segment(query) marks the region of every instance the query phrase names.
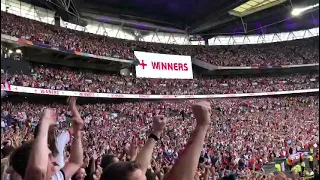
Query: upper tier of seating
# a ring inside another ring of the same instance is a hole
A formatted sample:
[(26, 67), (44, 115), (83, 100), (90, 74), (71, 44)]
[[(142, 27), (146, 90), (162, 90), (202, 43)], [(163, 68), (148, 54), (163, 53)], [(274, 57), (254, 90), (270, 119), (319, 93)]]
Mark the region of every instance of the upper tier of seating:
[(39, 22), (3, 12), (1, 12), (1, 34), (4, 34), (33, 41), (49, 44), (55, 47), (64, 48), (68, 50), (77, 51), (103, 56), (107, 56), (124, 59), (134, 59), (133, 51), (137, 49), (149, 52), (184, 55), (189, 55), (197, 59), (219, 66), (264, 66), (283, 65), (302, 64), (319, 63), (319, 41), (317, 37), (306, 39), (268, 44), (233, 46), (188, 46), (172, 45), (122, 40), (73, 30)]

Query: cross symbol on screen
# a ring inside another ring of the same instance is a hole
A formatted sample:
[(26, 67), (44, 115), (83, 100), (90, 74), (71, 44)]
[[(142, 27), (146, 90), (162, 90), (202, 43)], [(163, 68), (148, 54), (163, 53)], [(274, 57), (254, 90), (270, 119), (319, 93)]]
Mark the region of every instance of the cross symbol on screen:
[(144, 67), (148, 65), (144, 63), (144, 60), (142, 60), (140, 64), (141, 67), (142, 65), (142, 69), (146, 68)]

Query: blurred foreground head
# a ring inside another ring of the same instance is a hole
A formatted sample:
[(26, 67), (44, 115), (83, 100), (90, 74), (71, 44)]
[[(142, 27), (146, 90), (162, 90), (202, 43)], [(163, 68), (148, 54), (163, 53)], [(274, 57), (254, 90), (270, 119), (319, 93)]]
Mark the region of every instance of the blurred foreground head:
[(106, 169), (110, 164), (118, 162), (119, 160), (115, 155), (111, 155), (107, 154), (108, 155), (105, 155), (102, 157), (101, 164), (102, 169)]
[(13, 151), (10, 157), (10, 166), (12, 166), (13, 170), (19, 174), (23, 179), (24, 177), (27, 165), (28, 160), (30, 155), (32, 146), (34, 144), (33, 140), (22, 145)]
[[(17, 173), (24, 179), (26, 173), (26, 169), (28, 164), (28, 161), (30, 157), (33, 145), (34, 145), (34, 140), (32, 140), (25, 143), (19, 147), (14, 150), (10, 156), (10, 166), (12, 167), (13, 171)], [(54, 172), (54, 169), (57, 164), (56, 165), (55, 159), (52, 154), (52, 153), (48, 148), (48, 152), (49, 160), (47, 166), (47, 172), (46, 177), (51, 177)]]
[(4, 158), (8, 157), (14, 149), (14, 147), (10, 145), (8, 145), (4, 146), (1, 150), (1, 159)]
[(274, 180), (286, 180), (287, 179), (286, 175), (282, 172), (275, 172), (274, 175)]
[(128, 162), (119, 162), (110, 164), (106, 169), (104, 169), (103, 173), (100, 179), (101, 180), (142, 180), (146, 180), (146, 176), (142, 172), (140, 169), (140, 165), (138, 163), (130, 161), (126, 161)]

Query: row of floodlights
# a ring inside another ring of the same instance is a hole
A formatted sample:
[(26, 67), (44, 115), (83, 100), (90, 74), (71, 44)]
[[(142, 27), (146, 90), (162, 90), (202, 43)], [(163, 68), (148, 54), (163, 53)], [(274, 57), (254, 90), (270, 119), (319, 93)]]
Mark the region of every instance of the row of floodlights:
[[(20, 54), (23, 52), (19, 49), (17, 49), (16, 48), (15, 53)], [(8, 54), (12, 54), (14, 52), (12, 50), (8, 50)]]

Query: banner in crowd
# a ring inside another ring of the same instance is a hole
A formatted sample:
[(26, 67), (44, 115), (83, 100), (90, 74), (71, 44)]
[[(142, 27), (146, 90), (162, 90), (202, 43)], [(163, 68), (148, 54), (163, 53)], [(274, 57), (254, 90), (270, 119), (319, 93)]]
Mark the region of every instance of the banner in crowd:
[(136, 59), (138, 59), (140, 63), (136, 68), (136, 77), (143, 78), (156, 78), (177, 79), (193, 79), (193, 75), (192, 66), (191, 56), (171, 55), (165, 54), (149, 53), (145, 52), (135, 51), (134, 54)]
[(19, 86), (11, 85), (7, 85), (1, 84), (1, 90), (20, 93), (27, 93), (34, 94), (49, 95), (68, 96), (89, 97), (108, 98), (112, 98), (143, 99), (199, 99), (222, 98), (243, 97), (264, 96), (281, 95), (292, 94), (311, 93), (315, 92), (319, 92), (319, 89), (312, 89), (300, 90), (288, 91), (268, 92), (252, 93), (230, 94), (220, 94), (198, 95), (154, 95), (132, 94), (128, 94), (106, 93), (83, 92), (74, 91), (56, 90), (37, 88)]

